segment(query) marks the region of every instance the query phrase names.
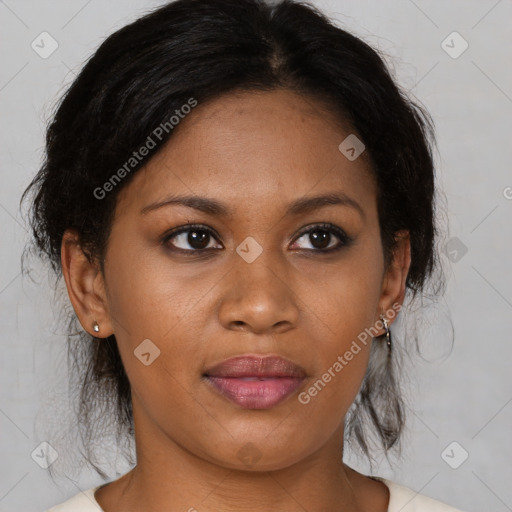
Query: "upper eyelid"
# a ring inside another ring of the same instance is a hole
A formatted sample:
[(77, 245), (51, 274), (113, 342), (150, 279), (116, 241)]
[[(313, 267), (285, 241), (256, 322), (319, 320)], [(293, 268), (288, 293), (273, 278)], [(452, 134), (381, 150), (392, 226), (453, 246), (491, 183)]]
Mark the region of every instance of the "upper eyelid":
[(301, 236), (308, 233), (309, 232), (316, 228), (333, 231), (334, 232), (339, 230), (340, 231), (345, 232), (342, 228), (335, 225), (331, 223), (319, 222), (318, 223), (314, 223), (306, 226), (305, 227), (300, 229), (298, 234), (295, 236)]

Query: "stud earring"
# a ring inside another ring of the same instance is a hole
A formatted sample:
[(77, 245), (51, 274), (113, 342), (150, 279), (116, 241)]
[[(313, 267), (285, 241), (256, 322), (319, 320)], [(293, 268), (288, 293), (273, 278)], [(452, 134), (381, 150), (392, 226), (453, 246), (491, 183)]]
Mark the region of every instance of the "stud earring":
[(386, 342), (389, 349), (391, 351), (392, 346), (391, 333), (387, 319), (384, 315), (381, 315), (381, 319), (384, 325), (385, 331), (385, 333), (381, 336), (385, 336)]
[(100, 328), (98, 323), (95, 321), (94, 320), (93, 327), (94, 332), (99, 332)]

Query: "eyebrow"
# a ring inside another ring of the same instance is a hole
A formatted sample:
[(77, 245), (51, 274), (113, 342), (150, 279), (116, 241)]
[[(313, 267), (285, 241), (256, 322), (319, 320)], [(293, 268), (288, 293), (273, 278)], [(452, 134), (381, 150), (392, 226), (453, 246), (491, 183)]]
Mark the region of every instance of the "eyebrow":
[[(211, 198), (189, 195), (182, 195), (180, 196), (172, 196), (161, 201), (152, 203), (144, 207), (140, 212), (143, 215), (166, 206), (175, 205), (182, 205), (215, 216), (232, 217), (233, 213), (231, 209), (217, 200)], [(361, 206), (353, 199), (343, 193), (331, 193), (329, 194), (301, 198), (294, 201), (286, 207), (285, 215), (298, 215), (310, 212), (319, 208), (332, 205), (339, 205), (351, 207), (357, 211), (365, 219), (365, 213)]]

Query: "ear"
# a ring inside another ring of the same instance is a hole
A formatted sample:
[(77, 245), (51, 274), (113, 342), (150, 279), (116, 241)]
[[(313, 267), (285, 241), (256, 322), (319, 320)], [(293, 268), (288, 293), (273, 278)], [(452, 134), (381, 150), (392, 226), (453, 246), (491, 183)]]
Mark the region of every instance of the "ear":
[(387, 315), (389, 324), (393, 322), (396, 317), (397, 309), (397, 305), (402, 306), (405, 297), (406, 287), (406, 280), (409, 270), (411, 262), (410, 237), (408, 230), (401, 230), (395, 233), (396, 246), (393, 251), (391, 259), (383, 277), (381, 295), (379, 301), (377, 314), (379, 319), (381, 314), (386, 315), (386, 311), (393, 310), (395, 314), (391, 315)]
[[(82, 250), (78, 233), (74, 230), (66, 230), (62, 237), (61, 248), (61, 263), (63, 275), (65, 280), (69, 297), (82, 327), (91, 335), (98, 338), (105, 338), (113, 334), (113, 330), (107, 305), (105, 282), (98, 264), (90, 259)], [(97, 333), (93, 329), (94, 322), (98, 323), (100, 329)]]

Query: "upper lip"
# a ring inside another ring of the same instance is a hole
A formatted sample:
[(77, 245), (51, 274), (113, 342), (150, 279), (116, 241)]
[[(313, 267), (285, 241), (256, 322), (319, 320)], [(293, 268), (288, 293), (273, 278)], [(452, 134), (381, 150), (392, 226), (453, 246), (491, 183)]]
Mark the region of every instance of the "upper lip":
[(306, 376), (306, 372), (303, 368), (289, 360), (279, 356), (269, 356), (245, 355), (230, 358), (206, 370), (205, 375), (213, 377), (229, 377), (233, 378), (254, 377), (291, 377), (302, 378)]

